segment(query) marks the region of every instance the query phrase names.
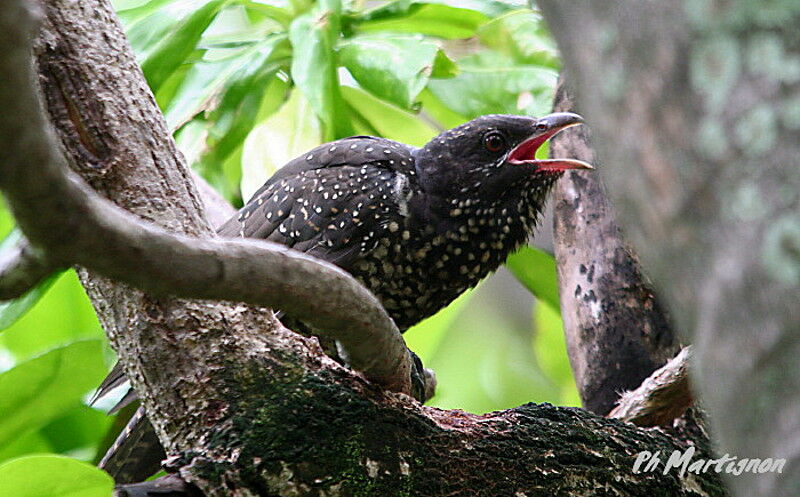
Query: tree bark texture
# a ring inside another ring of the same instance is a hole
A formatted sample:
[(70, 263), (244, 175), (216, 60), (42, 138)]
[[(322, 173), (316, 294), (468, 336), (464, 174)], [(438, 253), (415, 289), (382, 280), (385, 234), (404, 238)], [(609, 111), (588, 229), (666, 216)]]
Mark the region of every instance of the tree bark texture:
[(694, 344), (694, 380), (719, 440), (719, 450), (740, 457), (787, 458), (784, 472), (730, 478), (738, 496), (800, 495), (800, 410), (800, 304), (800, 56), (800, 10), (796, 2), (721, 1), (613, 2), (539, 0), (539, 4), (557, 41), (576, 91), (577, 103), (591, 125), (607, 185), (623, 228), (685, 338)]
[[(564, 131), (551, 140), (550, 153), (552, 157), (571, 157), (586, 161), (598, 167), (599, 171), (586, 173), (568, 171), (554, 189), (554, 227), (555, 249), (559, 279), (561, 308), (569, 356), (584, 407), (601, 415), (608, 414), (618, 400), (620, 392), (637, 388), (651, 373), (675, 356), (679, 349), (678, 340), (660, 304), (643, 275), (635, 256), (624, 241), (602, 183), (602, 167), (598, 162), (590, 141), (588, 128), (584, 126)], [(565, 81), (561, 77), (553, 110), (577, 112)]]
[[(583, 410), (530, 405), (482, 416), (423, 407), (406, 396), (385, 391), (327, 358), (315, 342), (283, 329), (269, 311), (241, 305), (151, 297), (126, 286), (84, 273), (83, 280), (101, 319), (168, 452), (170, 468), (208, 495), (492, 495), (596, 495), (600, 488), (605, 495), (725, 495), (716, 473), (680, 478), (677, 473), (632, 473), (635, 455), (642, 450), (670, 452), (686, 445), (661, 433), (601, 418)], [(108, 2), (52, 0), (45, 7), (47, 19), (36, 50), (46, 106), (71, 165), (91, 181), (93, 187), (119, 205), (176, 233), (210, 235), (190, 173), (176, 150)], [(0, 85), (0, 104), (12, 114), (36, 113), (29, 84), (20, 83), (29, 73), (25, 35), (33, 30), (24, 0), (6, 0), (0, 8), (0, 66), (13, 75)], [(6, 162), (25, 156), (16, 134), (18, 129), (33, 147), (49, 143), (28, 126), (38, 119), (16, 122), (0, 117), (0, 149)], [(56, 151), (28, 150), (37, 157), (51, 158)]]

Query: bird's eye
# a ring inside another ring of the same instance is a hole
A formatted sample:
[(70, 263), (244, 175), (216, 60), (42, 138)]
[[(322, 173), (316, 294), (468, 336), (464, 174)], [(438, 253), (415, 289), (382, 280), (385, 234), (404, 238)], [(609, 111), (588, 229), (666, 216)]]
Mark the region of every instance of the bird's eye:
[(546, 131), (548, 128), (547, 124), (543, 123), (538, 123), (535, 128), (536, 128), (537, 131)]
[(484, 137), (484, 145), (487, 150), (494, 153), (499, 152), (505, 149), (506, 145), (506, 139), (500, 132), (496, 131), (492, 131), (487, 133)]

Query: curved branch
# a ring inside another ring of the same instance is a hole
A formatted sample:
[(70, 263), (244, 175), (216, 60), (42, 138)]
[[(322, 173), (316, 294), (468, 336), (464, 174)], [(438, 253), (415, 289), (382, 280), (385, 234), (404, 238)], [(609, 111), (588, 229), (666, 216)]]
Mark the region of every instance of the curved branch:
[[(111, 278), (128, 283), (156, 295), (176, 295), (180, 297), (237, 301), (282, 309), (340, 341), (348, 352), (353, 367), (389, 389), (410, 394), (410, 358), (399, 331), (375, 297), (345, 272), (334, 266), (273, 243), (251, 240), (233, 240), (201, 239), (171, 234), (160, 228), (142, 221), (94, 193), (73, 173), (69, 171), (50, 133), (31, 83), (34, 79), (29, 61), (32, 26), (30, 13), (21, 13), (11, 19), (4, 17), (0, 37), (0, 46), (5, 47), (0, 59), (0, 74), (4, 74), (4, 83), (0, 89), (0, 150), (0, 186), (6, 194), (22, 230), (55, 261), (62, 264), (78, 264)], [(16, 3), (9, 3), (21, 11), (26, 9)]]

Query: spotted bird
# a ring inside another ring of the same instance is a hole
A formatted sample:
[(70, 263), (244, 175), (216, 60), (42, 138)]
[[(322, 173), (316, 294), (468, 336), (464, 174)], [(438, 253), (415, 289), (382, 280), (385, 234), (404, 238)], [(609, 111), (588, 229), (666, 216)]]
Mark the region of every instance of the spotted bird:
[[(258, 190), (237, 215), (218, 229), (219, 236), (257, 238), (277, 242), (335, 264), (349, 272), (377, 296), (401, 331), (435, 313), (494, 270), (532, 234), (553, 183), (568, 169), (592, 169), (588, 163), (572, 159), (535, 159), (537, 148), (561, 130), (584, 122), (580, 116), (571, 113), (556, 113), (540, 118), (506, 115), (486, 115), (440, 134), (420, 149), (378, 137), (356, 136), (321, 145), (286, 164)], [(164, 454), (141, 408), (99, 464), (120, 482), (140, 480), (157, 471)], [(121, 368), (115, 368), (98, 391), (98, 397), (125, 380)], [(133, 401), (136, 395), (130, 395), (120, 405)]]

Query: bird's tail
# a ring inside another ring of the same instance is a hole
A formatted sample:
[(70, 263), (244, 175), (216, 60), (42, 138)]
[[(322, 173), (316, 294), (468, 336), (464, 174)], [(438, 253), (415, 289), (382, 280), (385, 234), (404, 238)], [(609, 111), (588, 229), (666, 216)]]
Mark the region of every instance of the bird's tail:
[(146, 416), (143, 408), (139, 407), (98, 465), (112, 476), (117, 483), (128, 483), (142, 481), (159, 471), (162, 461), (165, 457), (165, 453), (158, 439), (152, 426)]

